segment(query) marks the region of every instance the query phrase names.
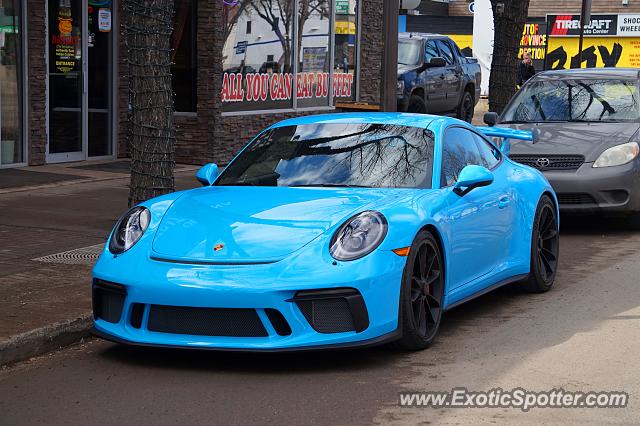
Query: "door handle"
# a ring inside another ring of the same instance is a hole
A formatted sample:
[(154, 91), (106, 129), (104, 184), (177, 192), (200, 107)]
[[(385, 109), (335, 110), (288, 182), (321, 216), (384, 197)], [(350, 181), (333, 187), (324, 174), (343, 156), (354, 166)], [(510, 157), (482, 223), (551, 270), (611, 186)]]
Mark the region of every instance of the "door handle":
[(510, 199), (506, 196), (500, 197), (498, 205), (499, 209), (503, 209), (509, 205), (510, 203)]

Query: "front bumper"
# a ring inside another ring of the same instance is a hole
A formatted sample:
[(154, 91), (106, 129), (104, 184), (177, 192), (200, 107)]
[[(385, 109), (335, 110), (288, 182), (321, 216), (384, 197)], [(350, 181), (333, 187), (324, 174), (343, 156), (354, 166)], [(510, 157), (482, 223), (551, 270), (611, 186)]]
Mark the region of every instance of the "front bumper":
[[(297, 267), (292, 266), (293, 258), (271, 264), (261, 265), (190, 265), (150, 260), (149, 255), (141, 262), (135, 262), (133, 252), (117, 257), (103, 254), (94, 268), (94, 282), (114, 283), (123, 290), (120, 297), (122, 301), (120, 313), (94, 306), (95, 334), (109, 340), (135, 345), (249, 351), (281, 351), (365, 346), (382, 343), (398, 337), (398, 310), (402, 272), (406, 258), (399, 257), (391, 252), (380, 250), (358, 261), (333, 263), (332, 259), (319, 257), (311, 271), (311, 265), (298, 259)], [(197, 335), (170, 331), (182, 326), (184, 317), (164, 319), (165, 329), (158, 331), (158, 320), (151, 317), (155, 311), (177, 309), (180, 315), (192, 308), (197, 311), (196, 320), (208, 312), (237, 310), (254, 315), (252, 329), (259, 328), (261, 332), (238, 335), (225, 332), (220, 335), (208, 335), (207, 324), (200, 324)], [(327, 332), (326, 324), (332, 325), (337, 319), (325, 316), (333, 312), (344, 320), (345, 311), (334, 305), (322, 311), (320, 306), (303, 305), (300, 300), (309, 295), (318, 294), (322, 300), (326, 292), (338, 292), (342, 298), (345, 289), (360, 296), (366, 315), (366, 321), (353, 315), (353, 328), (346, 331), (340, 324)], [(276, 310), (286, 323), (285, 330), (272, 315)], [(322, 327), (313, 321), (314, 315), (325, 320)]]
[(640, 163), (637, 159), (631, 163), (621, 166), (601, 168), (592, 168), (593, 163), (585, 163), (576, 171), (555, 171), (543, 172), (557, 194), (561, 212), (593, 214), (591, 213), (624, 214), (640, 211)]

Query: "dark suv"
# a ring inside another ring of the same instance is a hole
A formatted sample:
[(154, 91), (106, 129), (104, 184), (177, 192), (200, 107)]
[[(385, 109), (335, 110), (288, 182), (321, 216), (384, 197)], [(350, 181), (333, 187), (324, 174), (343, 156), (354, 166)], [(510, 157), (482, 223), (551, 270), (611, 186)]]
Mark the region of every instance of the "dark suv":
[(455, 116), (469, 122), (473, 119), (474, 109), (480, 97), (481, 69), (475, 58), (468, 58), (463, 55), (457, 45), (448, 37), (436, 34), (414, 33), (401, 33), (399, 37), (398, 54), (398, 82), (397, 87), (398, 111), (421, 113), (432, 113)]

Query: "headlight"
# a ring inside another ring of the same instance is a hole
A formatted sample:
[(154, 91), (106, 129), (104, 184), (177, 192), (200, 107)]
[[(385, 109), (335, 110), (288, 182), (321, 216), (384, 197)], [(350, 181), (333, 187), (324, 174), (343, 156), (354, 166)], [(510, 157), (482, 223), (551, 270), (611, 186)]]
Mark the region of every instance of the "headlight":
[(398, 80), (397, 83), (397, 94), (398, 96), (402, 96), (404, 92), (404, 86), (405, 88), (404, 80)]
[(142, 236), (146, 230), (150, 222), (150, 213), (147, 208), (139, 206), (132, 209), (123, 216), (117, 223), (113, 230), (109, 246), (109, 251), (114, 254), (120, 254), (130, 249)]
[(330, 251), (331, 255), (337, 260), (348, 261), (357, 259), (367, 255), (377, 248), (386, 236), (388, 226), (385, 218), (381, 213), (373, 211), (365, 211), (354, 216), (345, 222), (336, 232), (331, 240)]
[(628, 163), (636, 158), (640, 152), (640, 148), (637, 142), (631, 142), (619, 145), (606, 149), (598, 158), (593, 165), (594, 168), (617, 166)]

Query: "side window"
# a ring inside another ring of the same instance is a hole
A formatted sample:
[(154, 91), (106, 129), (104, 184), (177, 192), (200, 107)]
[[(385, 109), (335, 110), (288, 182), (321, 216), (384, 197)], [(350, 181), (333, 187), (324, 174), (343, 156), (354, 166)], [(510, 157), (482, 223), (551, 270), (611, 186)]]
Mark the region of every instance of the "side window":
[(451, 127), (446, 130), (444, 140), (442, 164), (442, 180), (441, 185), (444, 187), (452, 186), (457, 181), (460, 171), (466, 166), (471, 164), (484, 166), (485, 165), (477, 145), (474, 140), (475, 134), (463, 128), (457, 127)]
[(499, 163), (501, 156), (500, 152), (493, 146), (487, 142), (484, 138), (477, 134), (472, 133), (473, 136), (478, 148), (481, 157), (483, 162), (483, 166), (489, 169), (491, 169)]
[(447, 42), (443, 40), (437, 40), (438, 46), (443, 58), (444, 58), (447, 63), (447, 65), (453, 65), (454, 63), (454, 56), (453, 52), (451, 48)]
[(439, 55), (439, 54), (435, 44), (434, 40), (428, 40), (425, 45), (425, 63), (428, 63), (432, 58), (440, 56)]

